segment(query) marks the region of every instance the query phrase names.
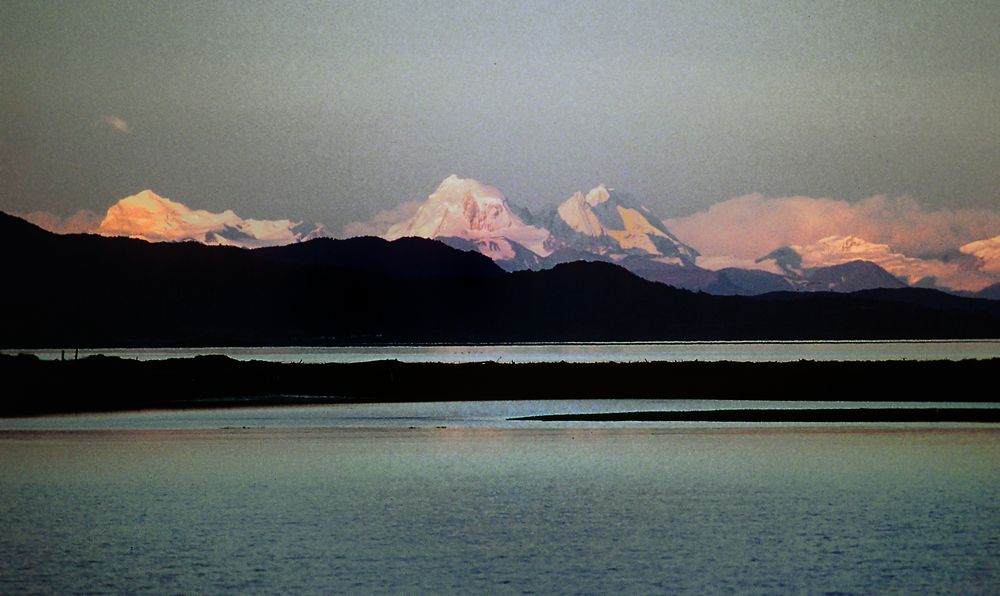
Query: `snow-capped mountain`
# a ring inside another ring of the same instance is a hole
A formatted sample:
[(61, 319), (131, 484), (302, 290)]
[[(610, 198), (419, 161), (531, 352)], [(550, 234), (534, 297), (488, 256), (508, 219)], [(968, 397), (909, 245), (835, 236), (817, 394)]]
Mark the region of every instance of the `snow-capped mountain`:
[(526, 223), (512, 208), (499, 190), (472, 179), (465, 179), (452, 175), (444, 180), (411, 217), (390, 227), (384, 236), (388, 241), (408, 236), (436, 239), (460, 239), (468, 242), (480, 252), (510, 269), (510, 262), (524, 257), (524, 250), (528, 251), (535, 257), (546, 257), (552, 252), (547, 246), (550, 236), (549, 231)]
[[(907, 256), (884, 244), (873, 243), (856, 236), (828, 236), (808, 245), (784, 246), (755, 261), (723, 267), (699, 266), (699, 252), (676, 237), (649, 208), (633, 198), (601, 184), (587, 192), (577, 192), (554, 208), (536, 216), (526, 209), (510, 204), (499, 190), (474, 180), (452, 176), (447, 177), (410, 217), (389, 227), (382, 237), (392, 240), (409, 235), (438, 240), (458, 249), (480, 251), (506, 270), (547, 269), (559, 263), (578, 261), (604, 261), (618, 264), (640, 277), (686, 289), (719, 294), (758, 294), (776, 291), (827, 291), (846, 292), (876, 288), (895, 288), (918, 285), (976, 291), (990, 284), (984, 273), (1000, 261), (1000, 238), (969, 244), (952, 261)], [(981, 271), (970, 270), (970, 262), (979, 262)]]
[(780, 248), (757, 260), (758, 264), (772, 261), (779, 270), (790, 275), (801, 275), (807, 269), (847, 263), (855, 261), (866, 261), (878, 264), (888, 270), (892, 268), (902, 271), (908, 265), (906, 256), (895, 252), (887, 245), (869, 242), (857, 236), (827, 236), (810, 245), (797, 245)]
[(536, 217), (526, 209), (510, 204), (499, 190), (471, 179), (465, 179), (452, 175), (445, 179), (410, 218), (391, 226), (383, 237), (389, 240), (410, 236), (437, 239), (457, 248), (480, 251), (507, 270), (542, 269), (563, 262), (582, 260), (597, 260), (614, 262), (634, 271), (654, 271), (658, 280), (675, 268), (693, 268), (697, 252), (674, 237), (648, 209), (628, 197), (601, 185), (586, 193), (578, 192), (546, 214)]
[(782, 247), (757, 260), (757, 263), (783, 275), (795, 289), (803, 291), (823, 291), (848, 292), (879, 288), (899, 288), (908, 286), (905, 280), (918, 281), (927, 276), (926, 261), (910, 258), (892, 251), (888, 245), (872, 243), (855, 236), (828, 236), (811, 245)]
[(156, 242), (163, 241), (195, 241), (212, 245), (228, 245), (249, 248), (290, 244), (329, 235), (321, 224), (311, 226), (285, 219), (279, 220), (265, 220), (243, 219), (231, 210), (215, 213), (203, 210), (194, 210), (181, 203), (162, 197), (148, 189), (119, 201), (110, 207), (95, 232), (107, 236), (127, 236)]
[(844, 263), (811, 269), (802, 277), (805, 284), (801, 289), (812, 291), (854, 292), (864, 290), (884, 288), (904, 288), (908, 285), (878, 265), (868, 261), (857, 260)]
[(555, 245), (595, 253), (619, 261), (628, 256), (638, 255), (652, 258), (661, 263), (682, 266), (693, 266), (698, 253), (692, 248), (684, 244), (666, 229), (658, 218), (650, 210), (627, 195), (618, 193), (602, 184), (585, 193), (577, 192), (561, 204), (548, 217), (549, 227), (556, 241)]

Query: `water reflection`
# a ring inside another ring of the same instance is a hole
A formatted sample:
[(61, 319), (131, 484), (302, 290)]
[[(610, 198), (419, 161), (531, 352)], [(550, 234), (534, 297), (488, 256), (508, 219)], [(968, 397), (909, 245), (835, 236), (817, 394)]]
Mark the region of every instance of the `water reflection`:
[(718, 592), (991, 592), (1000, 581), (1000, 444), (997, 431), (946, 430), (584, 429), (546, 430), (509, 429), (285, 428), (277, 429), (4, 432), (0, 442), (0, 590), (6, 593), (127, 592), (432, 592), (611, 593)]

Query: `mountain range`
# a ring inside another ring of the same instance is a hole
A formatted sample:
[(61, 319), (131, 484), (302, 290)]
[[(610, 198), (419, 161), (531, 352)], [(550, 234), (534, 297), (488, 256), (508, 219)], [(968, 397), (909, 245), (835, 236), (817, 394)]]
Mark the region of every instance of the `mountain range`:
[(310, 345), (451, 342), (860, 339), (1000, 338), (1000, 302), (958, 297), (934, 290), (912, 288), (866, 290), (847, 294), (780, 292), (753, 297), (708, 295), (642, 279), (619, 265), (606, 262), (570, 262), (547, 269), (507, 272), (481, 253), (460, 251), (438, 241), (409, 237), (389, 241), (380, 238), (316, 239), (286, 246), (252, 249), (187, 242), (171, 243), (83, 234), (55, 235), (16, 217), (0, 213), (0, 250), (6, 291), (0, 294), (0, 346), (7, 348), (211, 345)]
[[(346, 236), (373, 234), (391, 240), (412, 236), (438, 240), (454, 248), (482, 253), (507, 271), (539, 270), (574, 261), (601, 261), (618, 265), (645, 279), (681, 288), (721, 295), (755, 295), (777, 291), (823, 291), (848, 292), (874, 288), (931, 287), (967, 296), (1000, 281), (1000, 235), (918, 258), (902, 254), (886, 244), (873, 243), (855, 235), (831, 235), (804, 245), (787, 245), (755, 259), (702, 255), (669, 230), (666, 222), (640, 200), (603, 185), (575, 194), (556, 206), (535, 213), (509, 202), (499, 190), (472, 179), (448, 176), (423, 203), (407, 203), (396, 210), (380, 213), (371, 224), (354, 223), (344, 229)], [(205, 244), (252, 248), (282, 246), (331, 235), (324, 226), (285, 219), (267, 220), (243, 219), (228, 209), (218, 213), (196, 209), (146, 190), (115, 202), (103, 216), (84, 211), (65, 219), (43, 212), (29, 213), (24, 218), (54, 232), (91, 232), (106, 236), (124, 236), (159, 242), (194, 241)], [(755, 218), (750, 212), (746, 216), (747, 233), (754, 233)]]
[[(892, 252), (883, 245), (872, 244), (855, 237), (827, 237), (811, 247), (785, 247), (758, 259), (751, 269), (732, 267), (710, 270), (696, 264), (700, 253), (670, 232), (656, 214), (634, 197), (600, 185), (586, 193), (577, 192), (555, 208), (537, 215), (509, 203), (499, 190), (471, 179), (448, 176), (411, 217), (391, 226), (383, 237), (390, 240), (411, 236), (439, 240), (458, 249), (479, 251), (508, 271), (548, 269), (560, 263), (579, 261), (601, 261), (616, 264), (645, 279), (681, 288), (721, 295), (754, 295), (777, 291), (818, 291), (851, 292), (867, 289), (907, 287), (907, 281), (873, 262)], [(831, 263), (832, 265), (804, 264), (804, 260)]]

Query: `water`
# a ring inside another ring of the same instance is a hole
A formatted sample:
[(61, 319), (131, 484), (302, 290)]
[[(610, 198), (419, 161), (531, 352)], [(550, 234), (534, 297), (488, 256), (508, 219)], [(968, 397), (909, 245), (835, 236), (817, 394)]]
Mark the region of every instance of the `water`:
[[(1000, 357), (1000, 340), (955, 340), (950, 341), (716, 342), (602, 343), (485, 345), (454, 346), (290, 347), (153, 348), (80, 350), (79, 355), (101, 354), (146, 360), (186, 357), (208, 354), (226, 355), (236, 359), (310, 363), (331, 362), (356, 362), (380, 359), (395, 359), (407, 362), (469, 362), (490, 361), (517, 362), (582, 362), (701, 361), (793, 361), (802, 359), (815, 360), (951, 360)], [(0, 351), (9, 354), (23, 352), (36, 354), (43, 358), (54, 359), (62, 357), (64, 350), (7, 350)], [(74, 357), (74, 350), (65, 350), (66, 357)]]
[(504, 415), (635, 405), (625, 401), (366, 405), (97, 415), (36, 419), (32, 429), (7, 420), (0, 444), (0, 593), (128, 592), (489, 593), (926, 592), (995, 593), (1000, 587), (1000, 431), (976, 425), (587, 425), (505, 424)]
[[(677, 429), (747, 427), (744, 423), (541, 421), (510, 420), (519, 417), (553, 414), (578, 414), (608, 412), (677, 411), (732, 409), (885, 408), (1000, 408), (1000, 402), (864, 402), (725, 400), (592, 399), (588, 400), (542, 400), (376, 403), (168, 411), (156, 410), (129, 412), (74, 414), (42, 417), (0, 419), (0, 430), (215, 430), (235, 428), (280, 429), (380, 429), (384, 430), (417, 428), (512, 429), (567, 428), (667, 428)], [(926, 428), (926, 424), (901, 423), (889, 425), (894, 428)], [(786, 423), (756, 423), (753, 427), (786, 428)], [(969, 428), (967, 423), (935, 424), (934, 428), (954, 427)], [(887, 427), (885, 423), (853, 424), (849, 427)], [(831, 427), (827, 422), (812, 426)], [(810, 426), (807, 422), (795, 426)]]

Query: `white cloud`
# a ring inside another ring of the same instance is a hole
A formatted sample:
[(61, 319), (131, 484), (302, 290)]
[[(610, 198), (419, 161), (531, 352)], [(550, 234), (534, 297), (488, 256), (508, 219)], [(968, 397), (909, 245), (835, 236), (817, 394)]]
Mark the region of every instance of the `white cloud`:
[(1000, 277), (1000, 236), (973, 242), (961, 247), (961, 252), (976, 257), (981, 271)]
[(349, 223), (343, 227), (342, 236), (346, 238), (366, 236), (383, 237), (391, 227), (414, 216), (422, 203), (422, 201), (408, 201), (392, 209), (379, 211), (374, 217), (367, 221)]
[(130, 134), (130, 128), (128, 123), (123, 118), (116, 116), (111, 115), (102, 117), (102, 121), (110, 126), (119, 132), (126, 134)]
[(777, 265), (775, 261), (770, 259), (762, 261), (755, 259), (740, 258), (731, 256), (716, 256), (697, 256), (696, 263), (698, 266), (709, 270), (716, 271), (727, 268), (752, 269), (760, 270), (778, 274), (784, 273)]

